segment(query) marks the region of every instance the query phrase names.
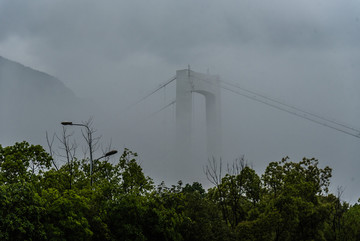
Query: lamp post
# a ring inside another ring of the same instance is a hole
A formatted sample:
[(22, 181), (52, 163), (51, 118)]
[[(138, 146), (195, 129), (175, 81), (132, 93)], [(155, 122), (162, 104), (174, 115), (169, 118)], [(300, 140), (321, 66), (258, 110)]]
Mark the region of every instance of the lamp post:
[[(84, 136), (87, 142), (89, 147), (90, 157), (90, 175), (91, 185), (92, 187), (93, 177), (92, 179), (93, 169), (93, 145), (92, 140), (93, 142), (92, 136), (92, 132), (93, 132), (87, 124), (80, 123), (66, 122), (62, 122), (60, 123), (64, 126), (70, 125), (71, 126), (78, 126), (85, 127), (87, 131), (87, 138)], [(113, 150), (107, 153), (103, 156), (97, 159), (96, 160), (96, 161), (102, 158), (110, 156), (115, 154), (118, 152), (115, 150)]]
[[(119, 151), (115, 150), (112, 150), (106, 153), (102, 156), (94, 160), (94, 164), (95, 163), (98, 161), (103, 158), (108, 157), (117, 153)], [(91, 177), (91, 184), (92, 182), (92, 175)], [(94, 170), (95, 173), (97, 170)]]

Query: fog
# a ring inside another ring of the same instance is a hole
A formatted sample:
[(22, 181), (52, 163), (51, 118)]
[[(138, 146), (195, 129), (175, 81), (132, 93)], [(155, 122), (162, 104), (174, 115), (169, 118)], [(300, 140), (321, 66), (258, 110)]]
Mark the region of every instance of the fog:
[[(177, 70), (190, 68), (194, 71), (219, 75), (221, 80), (234, 82), (245, 88), (319, 115), (359, 129), (360, 111), (360, 45), (360, 2), (353, 0), (260, 1), (206, 0), (167, 1), (163, 0), (147, 1), (99, 1), (87, 0), (69, 1), (22, 0), (14, 1), (0, 0), (0, 56), (7, 58), (56, 77), (87, 105), (62, 117), (55, 115), (56, 109), (47, 110), (49, 118), (32, 116), (32, 122), (44, 123), (43, 132), (31, 133), (19, 132), (15, 121), (5, 120), (4, 116), (11, 115), (18, 110), (9, 108), (15, 104), (1, 96), (1, 110), (3, 128), (12, 129), (13, 136), (1, 136), (1, 145), (8, 145), (24, 139), (45, 145), (45, 132), (61, 132), (61, 121), (81, 122), (93, 117), (95, 127), (105, 144), (111, 141), (113, 147), (120, 150), (126, 147), (138, 153), (144, 172), (158, 182), (163, 180), (170, 185), (181, 179), (185, 182), (199, 181), (206, 185), (206, 178), (202, 170), (206, 164), (205, 151), (205, 104), (202, 96), (194, 94), (193, 107), (193, 143), (199, 157), (195, 160), (180, 162), (172, 156), (174, 146), (175, 126), (175, 106), (172, 105), (160, 112), (155, 113), (175, 98), (175, 84), (171, 83), (142, 102), (135, 104), (160, 84), (174, 76)], [(322, 167), (327, 165), (333, 168), (332, 191), (341, 185), (345, 190), (343, 196), (347, 201), (354, 202), (360, 197), (359, 177), (360, 163), (360, 139), (292, 115), (222, 89), (222, 158), (225, 164), (243, 155), (258, 173), (262, 174), (268, 163), (289, 156), (294, 162), (306, 157), (319, 159)], [(1, 93), (12, 91), (7, 86), (1, 86)], [(21, 118), (29, 118), (29, 113)]]

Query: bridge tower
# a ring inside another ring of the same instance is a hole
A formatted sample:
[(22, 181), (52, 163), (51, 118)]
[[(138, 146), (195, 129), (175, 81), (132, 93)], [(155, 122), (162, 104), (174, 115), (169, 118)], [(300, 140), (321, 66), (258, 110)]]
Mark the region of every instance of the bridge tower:
[(189, 69), (179, 70), (176, 73), (176, 143), (179, 154), (183, 157), (192, 153), (191, 138), (192, 114), (192, 93), (194, 92), (199, 93), (205, 96), (206, 110), (206, 125), (207, 154), (208, 158), (220, 158), (222, 146), (221, 128), (220, 81), (218, 76), (199, 73), (192, 71)]

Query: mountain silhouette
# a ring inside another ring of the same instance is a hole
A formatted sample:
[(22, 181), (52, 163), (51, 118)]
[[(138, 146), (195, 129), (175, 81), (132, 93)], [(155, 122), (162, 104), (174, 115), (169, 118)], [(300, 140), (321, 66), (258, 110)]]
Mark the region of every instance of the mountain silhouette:
[(0, 56), (0, 145), (10, 145), (18, 141), (26, 140), (36, 144), (43, 144), (45, 139), (45, 132), (54, 130), (54, 128), (59, 127), (61, 121), (73, 119), (79, 119), (82, 113), (86, 112), (85, 102), (79, 98), (58, 79), (48, 74), (25, 66), (21, 64), (7, 59)]

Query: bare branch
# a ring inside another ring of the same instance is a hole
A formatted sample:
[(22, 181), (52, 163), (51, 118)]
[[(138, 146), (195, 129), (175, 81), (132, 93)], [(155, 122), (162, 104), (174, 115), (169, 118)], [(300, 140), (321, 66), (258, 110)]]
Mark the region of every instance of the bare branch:
[(213, 156), (212, 160), (208, 159), (208, 163), (205, 167), (204, 172), (207, 178), (210, 182), (218, 187), (220, 185), (222, 177), (222, 160), (220, 157), (219, 164), (219, 169), (217, 163), (217, 162)]
[[(112, 145), (112, 139), (111, 139), (108, 144), (107, 144), (105, 148), (101, 145), (102, 156), (103, 155), (104, 157), (104, 155), (112, 150), (113, 150)], [(105, 157), (104, 160), (108, 161), (110, 157)]]
[(46, 130), (46, 139), (49, 150), (49, 153), (52, 158), (52, 163), (57, 171), (58, 169), (58, 168), (55, 161), (55, 154), (56, 154), (54, 150), (53, 149), (53, 145), (55, 138), (56, 134), (54, 133), (52, 136), (51, 141), (48, 135), (48, 133)]
[(231, 175), (235, 175), (235, 176), (239, 175), (244, 168), (248, 166), (247, 162), (244, 157), (245, 156), (241, 156), (241, 157), (235, 159), (231, 165), (231, 167), (228, 163), (227, 168), (227, 173)]

